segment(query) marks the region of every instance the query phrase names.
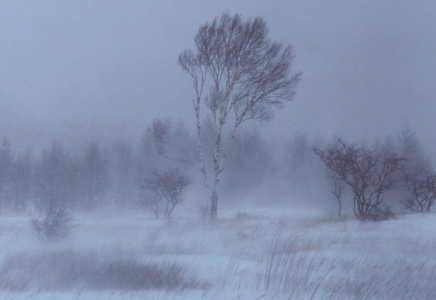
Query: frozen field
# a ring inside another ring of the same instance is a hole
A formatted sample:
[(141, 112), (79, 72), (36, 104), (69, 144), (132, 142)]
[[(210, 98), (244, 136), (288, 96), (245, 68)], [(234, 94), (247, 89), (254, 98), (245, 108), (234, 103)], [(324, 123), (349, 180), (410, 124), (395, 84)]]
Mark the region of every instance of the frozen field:
[(33, 236), (29, 224), (29, 216), (15, 216), (1, 215), (0, 221), (0, 299), (230, 299), (436, 299), (436, 214), (403, 215), (394, 220), (378, 223), (360, 222), (351, 218), (341, 218), (305, 211), (259, 209), (240, 211), (221, 210), (221, 219), (214, 224), (202, 223), (199, 217), (177, 218), (169, 224), (162, 220), (155, 220), (142, 211), (114, 213), (75, 214), (76, 226), (68, 238), (60, 243), (43, 244)]

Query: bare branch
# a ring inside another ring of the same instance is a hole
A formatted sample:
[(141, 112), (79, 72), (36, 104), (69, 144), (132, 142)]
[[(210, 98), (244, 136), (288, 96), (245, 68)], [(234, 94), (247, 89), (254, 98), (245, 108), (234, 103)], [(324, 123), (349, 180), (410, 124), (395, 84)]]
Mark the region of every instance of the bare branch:
[[(274, 115), (274, 109), (282, 107), (284, 102), (292, 99), (295, 94), (295, 88), (301, 77), (300, 73), (291, 74), (291, 63), (294, 56), (291, 46), (284, 46), (280, 43), (271, 42), (268, 36), (268, 29), (265, 21), (259, 17), (253, 20), (243, 21), (239, 15), (231, 15), (224, 13), (221, 17), (203, 25), (199, 29), (195, 37), (196, 53), (185, 51), (179, 56), (179, 64), (192, 78), (196, 95), (194, 106), (196, 117), (197, 133), (200, 167), (205, 183), (212, 195), (212, 202), (217, 201), (217, 186), (219, 182), (219, 177), (236, 132), (240, 124), (247, 120), (270, 121)], [(217, 134), (214, 144), (213, 167), (213, 176), (209, 184), (202, 151), (200, 109), (202, 101), (210, 109), (214, 122)], [(231, 137), (226, 147), (222, 147), (224, 128), (230, 119), (234, 122), (230, 127), (232, 132)], [(216, 219), (216, 203), (212, 203), (211, 210), (211, 217)], [(234, 118), (228, 117), (232, 111)], [(211, 81), (206, 83), (207, 77)], [(204, 96), (205, 88), (208, 92)]]
[(158, 212), (159, 203), (162, 198), (166, 199), (165, 212), (165, 218), (169, 219), (174, 208), (183, 201), (183, 196), (186, 189), (192, 182), (190, 178), (185, 175), (177, 168), (173, 170), (161, 171), (155, 170), (150, 177), (145, 180), (142, 187), (153, 194), (146, 197), (145, 206), (152, 209), (157, 217), (159, 217)]
[(434, 203), (436, 199), (436, 173), (432, 172), (428, 172), (422, 176), (418, 176), (417, 174), (406, 174), (406, 180), (407, 188), (409, 193), (405, 195), (403, 202), (405, 208), (411, 211), (416, 212), (429, 212)]
[(394, 216), (389, 207), (385, 206), (383, 202), (382, 195), (389, 190), (393, 188), (398, 178), (395, 174), (401, 170), (404, 159), (384, 148), (372, 150), (347, 143), (339, 137), (334, 144), (322, 150), (318, 148), (313, 148), (313, 150), (324, 162), (330, 172), (331, 180), (333, 187), (332, 191), (339, 201), (342, 194), (343, 187), (339, 185), (338, 180), (350, 187), (353, 194), (354, 212), (357, 217), (362, 220), (378, 220)]
[[(154, 120), (151, 126), (147, 128), (147, 133), (149, 137), (153, 138), (154, 143), (156, 151), (163, 157), (169, 160), (177, 162), (185, 163), (190, 165), (197, 169), (198, 169), (190, 155), (186, 149), (184, 149), (176, 144), (169, 142), (167, 137), (169, 133), (170, 129), (170, 124), (168, 121)], [(169, 156), (167, 153), (167, 147), (177, 151), (179, 155), (175, 157)]]

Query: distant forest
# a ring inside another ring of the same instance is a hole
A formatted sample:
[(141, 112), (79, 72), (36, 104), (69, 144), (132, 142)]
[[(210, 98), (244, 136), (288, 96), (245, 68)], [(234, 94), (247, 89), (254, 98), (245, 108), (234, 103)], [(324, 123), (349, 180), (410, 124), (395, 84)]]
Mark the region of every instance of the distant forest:
[[(31, 146), (19, 151), (14, 149), (13, 139), (6, 137), (2, 139), (0, 150), (0, 207), (2, 212), (13, 211), (24, 211), (30, 208), (39, 210), (54, 202), (76, 209), (91, 210), (102, 206), (113, 205), (121, 207), (140, 207), (147, 196), (143, 184), (153, 172), (177, 167), (190, 176), (194, 174), (186, 164), (169, 160), (157, 152), (146, 129), (139, 142), (135, 144), (119, 139), (105, 144), (94, 139), (82, 145), (75, 145), (75, 150), (67, 149), (61, 141), (55, 139), (40, 152), (36, 153)], [(246, 189), (250, 189), (260, 184), (266, 175), (272, 172), (272, 161), (271, 149), (256, 130), (245, 130), (234, 145), (234, 151), (227, 165), (228, 169), (222, 181), (223, 188), (230, 193), (242, 193)], [(179, 122), (172, 127), (177, 128), (171, 135), (171, 141), (195, 151), (195, 141), (184, 128), (183, 123)]]
[[(188, 164), (177, 158), (177, 153), (169, 150), (164, 153), (156, 148), (148, 127), (135, 144), (121, 139), (103, 143), (94, 138), (83, 145), (76, 145), (76, 151), (67, 148), (59, 141), (55, 139), (40, 152), (36, 153), (29, 147), (20, 151), (16, 151), (12, 142), (8, 137), (3, 138), (0, 148), (0, 204), (1, 212), (24, 212), (28, 210), (43, 210), (53, 203), (77, 210), (94, 210), (105, 206), (121, 208), (149, 208), (151, 194), (146, 184), (154, 173), (177, 168), (193, 182), (188, 188), (189, 196), (182, 200), (197, 203), (207, 203), (208, 199), (197, 199), (202, 195), (198, 191), (204, 188), (197, 172)], [(274, 142), (263, 136), (257, 128), (244, 128), (239, 133), (233, 144), (221, 178), (220, 186), (225, 203), (225, 198), (242, 199), (251, 197), (256, 193), (264, 198), (263, 203), (277, 203), (281, 201), (311, 205), (311, 201), (321, 201), (334, 212), (336, 203), (335, 197), (329, 189), (330, 185), (325, 164), (313, 151), (314, 147), (323, 148), (333, 143), (334, 137), (327, 139), (310, 137), (300, 132)], [(406, 126), (404, 130), (394, 137), (388, 137), (382, 142), (372, 142), (394, 150), (402, 156), (408, 156), (408, 162), (418, 168), (427, 168), (431, 162), (425, 155), (413, 130)], [(189, 132), (181, 121), (177, 122), (166, 120), (170, 128), (167, 139), (174, 145), (195, 157), (197, 151), (195, 137)], [(213, 129), (205, 124), (205, 138), (213, 138)], [(391, 198), (398, 200), (398, 190), (393, 190)], [(213, 149), (204, 149), (206, 155), (212, 155)], [(386, 198), (389, 204), (389, 194)]]

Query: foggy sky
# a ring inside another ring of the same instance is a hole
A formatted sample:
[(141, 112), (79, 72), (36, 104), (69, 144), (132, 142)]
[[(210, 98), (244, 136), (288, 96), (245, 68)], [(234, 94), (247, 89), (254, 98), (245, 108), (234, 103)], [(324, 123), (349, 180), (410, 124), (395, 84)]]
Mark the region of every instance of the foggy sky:
[(294, 100), (278, 113), (274, 121), (261, 127), (265, 133), (276, 135), (304, 132), (326, 136), (343, 135), (356, 141), (398, 132), (407, 120), (418, 133), (424, 145), (431, 151), (436, 147), (436, 139), (433, 133), (433, 121), (436, 110), (436, 3), (432, 1), (349, 1), (291, 1), (287, 0), (263, 1), (168, 1), (34, 1), (6, 0), (0, 3), (0, 137), (8, 136), (14, 144), (49, 141), (54, 137), (75, 140), (92, 137), (119, 137), (136, 138), (154, 118), (174, 117), (183, 119), (188, 125), (192, 125), (194, 116), (191, 100), (194, 92), (189, 78), (177, 64), (177, 57), (185, 48), (193, 48), (193, 38), (200, 25), (226, 12), (241, 14), (244, 19), (262, 16), (268, 23), (272, 39), (293, 45), (295, 52), (294, 71), (302, 71), (303, 75)]

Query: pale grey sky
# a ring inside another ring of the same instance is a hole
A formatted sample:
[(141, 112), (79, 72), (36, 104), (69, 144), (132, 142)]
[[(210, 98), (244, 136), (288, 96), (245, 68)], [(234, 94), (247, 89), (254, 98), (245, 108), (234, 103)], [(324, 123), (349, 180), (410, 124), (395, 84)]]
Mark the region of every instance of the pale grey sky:
[(329, 137), (332, 133), (356, 140), (397, 133), (404, 122), (409, 121), (428, 148), (436, 148), (436, 138), (433, 132), (433, 121), (436, 110), (436, 1), (383, 0), (363, 1), (359, 0), (303, 1), (282, 0), (272, 1), (202, 1), (198, 0), (178, 1), (163, 0), (155, 1), (59, 1), (3, 0), (0, 4), (0, 137), (8, 135), (14, 144), (49, 141), (54, 137), (75, 140), (97, 136), (105, 137), (123, 135), (136, 138), (153, 118), (170, 116), (183, 119), (189, 126), (193, 121), (192, 99), (193, 93), (190, 81), (177, 64), (178, 53), (193, 46), (193, 38), (200, 25), (226, 12), (241, 14), (244, 19), (262, 16), (269, 25), (271, 37), (286, 44), (292, 44), (295, 50), (294, 70), (304, 72), (293, 101), (277, 114), (273, 122), (263, 126), (265, 132), (290, 135), (297, 131)]

